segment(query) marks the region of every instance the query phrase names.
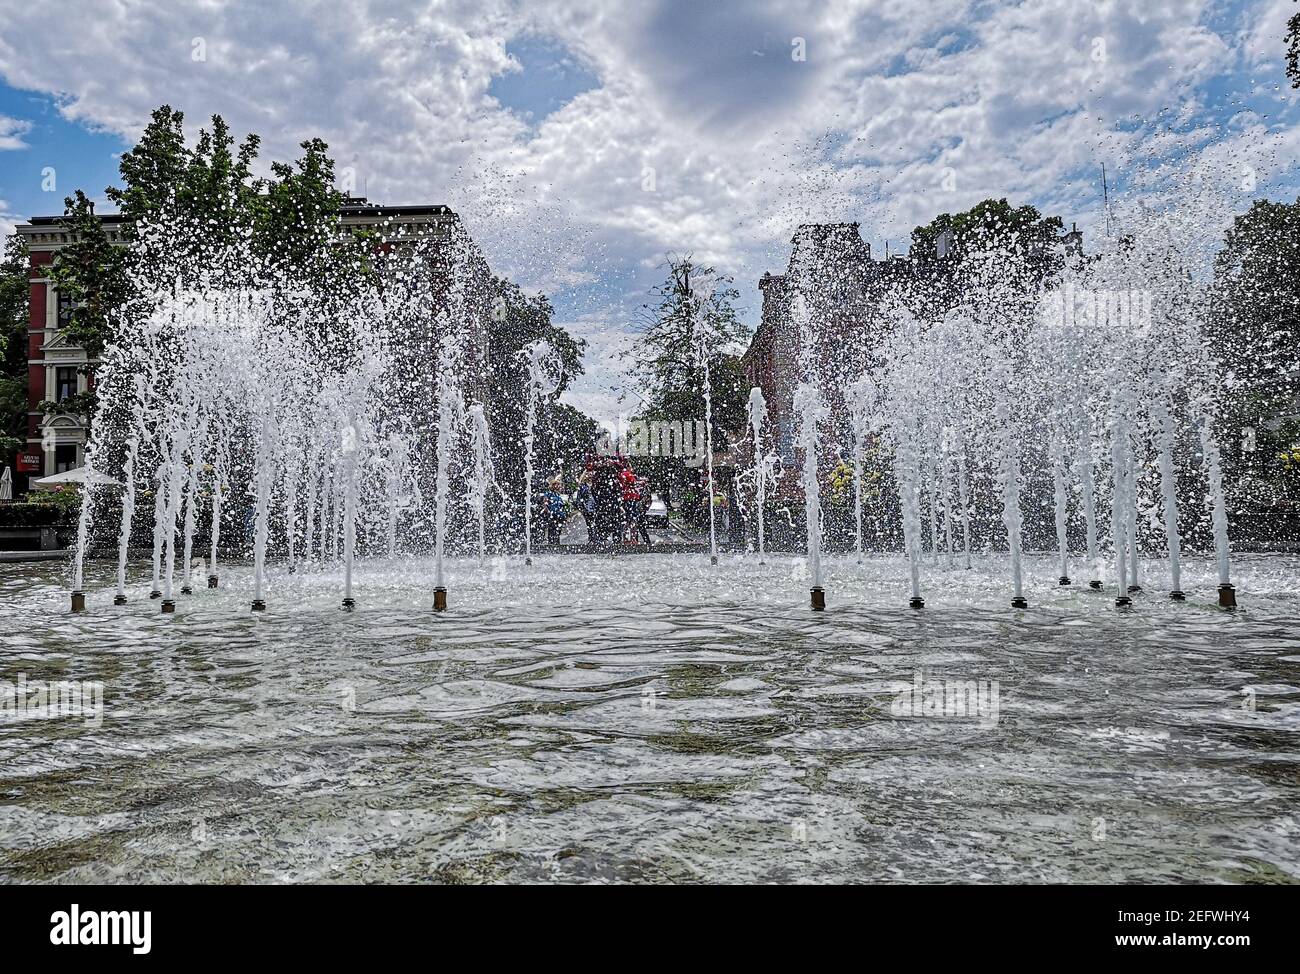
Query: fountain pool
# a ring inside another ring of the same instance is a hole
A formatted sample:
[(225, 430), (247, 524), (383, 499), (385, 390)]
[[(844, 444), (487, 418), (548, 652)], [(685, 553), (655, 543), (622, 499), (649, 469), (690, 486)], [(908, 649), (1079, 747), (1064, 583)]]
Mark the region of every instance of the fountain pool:
[[(266, 566), (267, 611), (248, 613), (252, 564), (224, 563), (221, 588), (178, 597), (175, 615), (162, 615), (148, 598), (150, 565), (131, 562), (126, 607), (112, 607), (116, 564), (87, 561), (88, 613), (69, 615), (63, 565), (6, 566), (0, 580), (1, 679), (102, 681), (103, 718), (0, 719), (0, 880), (79, 882), (614, 882), (1300, 882), (1300, 669), (1298, 557), (1237, 555), (1233, 569), (1244, 607), (1232, 614), (1214, 607), (1218, 570), (1211, 558), (1184, 556), (1181, 604), (1153, 591), (1117, 614), (1111, 592), (1059, 586), (1056, 554), (1024, 555), (1027, 611), (1006, 610), (1006, 556), (974, 557), (971, 571), (931, 571), (924, 612), (906, 609), (908, 573), (900, 556), (825, 556), (826, 613), (809, 613), (804, 556), (722, 554), (716, 569), (681, 555), (535, 555), (531, 569), (518, 558), (447, 557), (444, 571), (458, 598), (448, 613), (431, 611), (432, 559), (367, 557), (355, 565), (356, 611), (338, 610), (341, 573)], [(919, 676), (922, 689), (977, 684), (982, 714), (908, 709)], [(1141, 566), (1145, 580), (1163, 579), (1163, 561)]]

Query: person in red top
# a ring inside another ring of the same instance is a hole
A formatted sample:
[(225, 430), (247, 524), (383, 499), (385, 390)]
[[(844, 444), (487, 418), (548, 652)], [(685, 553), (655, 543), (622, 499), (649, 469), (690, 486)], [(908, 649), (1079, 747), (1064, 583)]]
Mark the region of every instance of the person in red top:
[(634, 540), (634, 535), (632, 530), (636, 515), (636, 506), (640, 497), (636, 482), (636, 477), (629, 464), (625, 460), (619, 474), (619, 479), (622, 491), (622, 500), (624, 527), (624, 541), (630, 543)]

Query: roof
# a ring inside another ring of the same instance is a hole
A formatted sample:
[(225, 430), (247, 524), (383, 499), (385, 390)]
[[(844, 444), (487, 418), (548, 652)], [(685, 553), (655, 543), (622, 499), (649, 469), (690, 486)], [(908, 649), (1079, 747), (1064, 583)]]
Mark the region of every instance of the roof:
[[(61, 224), (67, 218), (63, 215), (56, 216), (40, 216), (32, 217), (26, 222), (33, 226), (49, 226)], [(105, 214), (97, 216), (102, 224), (121, 224), (128, 219), (121, 214)]]
[[(340, 216), (362, 218), (385, 218), (433, 216), (454, 216), (453, 212), (445, 204), (385, 205), (375, 204), (365, 200), (344, 201), (340, 208)], [(67, 219), (64, 215), (33, 216), (25, 222), (34, 227), (58, 226)], [(119, 213), (97, 214), (101, 224), (114, 225), (125, 223), (130, 219)]]

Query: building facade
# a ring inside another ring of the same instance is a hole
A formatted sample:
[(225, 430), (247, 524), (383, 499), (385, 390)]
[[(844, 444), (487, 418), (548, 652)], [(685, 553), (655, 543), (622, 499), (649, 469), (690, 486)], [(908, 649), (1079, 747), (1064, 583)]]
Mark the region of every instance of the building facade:
[(858, 223), (801, 225), (793, 236), (790, 262), (784, 275), (764, 274), (759, 283), (762, 299), (761, 321), (741, 362), (749, 384), (762, 390), (768, 413), (769, 449), (781, 457), (783, 473), (778, 485), (781, 493), (797, 492), (797, 468), (801, 460), (796, 447), (797, 419), (794, 414), (794, 392), (806, 371), (815, 374), (836, 425), (844, 421), (844, 387), (873, 364), (874, 351), (887, 336), (889, 327), (883, 308), (883, 297), (889, 293), (903, 269), (898, 259), (875, 261), (868, 243), (861, 239)]
[[(803, 496), (796, 472), (803, 459), (796, 447), (797, 418), (793, 408), (795, 391), (804, 374), (812, 373), (831, 412), (830, 442), (849, 446), (849, 423), (845, 392), (849, 384), (880, 362), (880, 352), (892, 335), (898, 314), (905, 310), (921, 318), (931, 317), (958, 293), (946, 260), (951, 235), (941, 235), (937, 248), (938, 260), (921, 260), (911, 254), (874, 259), (869, 244), (861, 239), (858, 223), (800, 225), (792, 238), (790, 262), (784, 275), (764, 274), (758, 283), (762, 294), (761, 322), (741, 362), (750, 385), (761, 389), (767, 405), (771, 441), (767, 446), (781, 457), (784, 474), (779, 482), (780, 492), (790, 497)], [(1054, 244), (1063, 257), (1079, 257), (1082, 252), (1082, 233), (1074, 226)], [(741, 462), (752, 463), (752, 446), (747, 443)]]
[[(16, 228), (28, 247), (30, 282), (28, 344), (28, 406), (25, 444), (18, 454), (14, 494), (26, 492), (32, 480), (82, 467), (89, 435), (88, 394), (94, 390), (96, 360), (89, 357), (85, 349), (70, 342), (62, 327), (73, 309), (68, 297), (59, 293), (49, 273), (58, 252), (73, 240), (61, 216), (34, 217)], [(422, 240), (434, 242), (432, 251), (443, 293), (450, 283), (451, 250), (456, 247), (466, 296), (467, 353), (466, 374), (479, 382), (486, 372), (491, 273), (484, 258), (468, 236), (458, 215), (443, 205), (380, 206), (363, 199), (351, 199), (340, 208), (340, 225), (346, 232), (369, 232), (382, 252), (395, 252)], [(113, 214), (98, 217), (111, 243), (126, 245), (125, 217)]]
[[(16, 494), (26, 490), (30, 480), (60, 473), (83, 466), (90, 419), (83, 410), (86, 394), (94, 390), (94, 361), (88, 357), (86, 350), (68, 341), (62, 327), (73, 309), (67, 295), (60, 295), (49, 275), (56, 253), (73, 239), (60, 217), (36, 217), (16, 228), (28, 247), (30, 264), (29, 323), (27, 340), (28, 398), (26, 441), (17, 458)], [(108, 214), (99, 218), (110, 241), (119, 244), (125, 243), (123, 217)]]

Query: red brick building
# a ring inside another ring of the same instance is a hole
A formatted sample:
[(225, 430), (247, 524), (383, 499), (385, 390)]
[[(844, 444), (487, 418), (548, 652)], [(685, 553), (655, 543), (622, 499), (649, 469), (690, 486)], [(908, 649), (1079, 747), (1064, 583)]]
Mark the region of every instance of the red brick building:
[[(84, 349), (68, 341), (61, 328), (72, 308), (67, 298), (59, 294), (48, 273), (58, 251), (72, 239), (60, 216), (35, 217), (17, 227), (29, 250), (31, 283), (27, 356), (28, 364), (28, 405), (26, 443), (17, 456), (15, 495), (25, 492), (33, 479), (50, 476), (83, 466), (89, 431), (89, 417), (80, 411), (86, 400), (77, 397), (94, 389), (94, 361)], [(487, 263), (464, 231), (459, 216), (443, 205), (379, 206), (360, 199), (343, 204), (339, 223), (349, 231), (370, 231), (378, 236), (382, 250), (391, 250), (418, 239), (434, 239), (439, 254), (445, 254), (453, 240), (467, 245), (467, 272), (473, 283), (468, 291), (467, 312), (473, 335), (465, 373), (476, 379), (485, 374), (490, 272)], [(98, 217), (112, 243), (125, 244), (125, 219), (118, 214)]]
[[(858, 223), (801, 225), (792, 238), (792, 253), (785, 275), (764, 274), (759, 283), (762, 294), (761, 322), (741, 362), (750, 385), (760, 387), (767, 405), (770, 445), (781, 457), (786, 476), (781, 485), (784, 491), (792, 482), (801, 459), (795, 446), (797, 425), (793, 412), (794, 394), (804, 368), (800, 356), (803, 339), (794, 306), (801, 297), (813, 340), (809, 360), (818, 374), (820, 387), (832, 410), (833, 423), (842, 424), (845, 416), (843, 389), (872, 363), (877, 346), (888, 337), (889, 325), (880, 312), (881, 299), (897, 279), (902, 265), (896, 261), (873, 261), (869, 244), (861, 239)], [(744, 463), (752, 462), (748, 443)]]

